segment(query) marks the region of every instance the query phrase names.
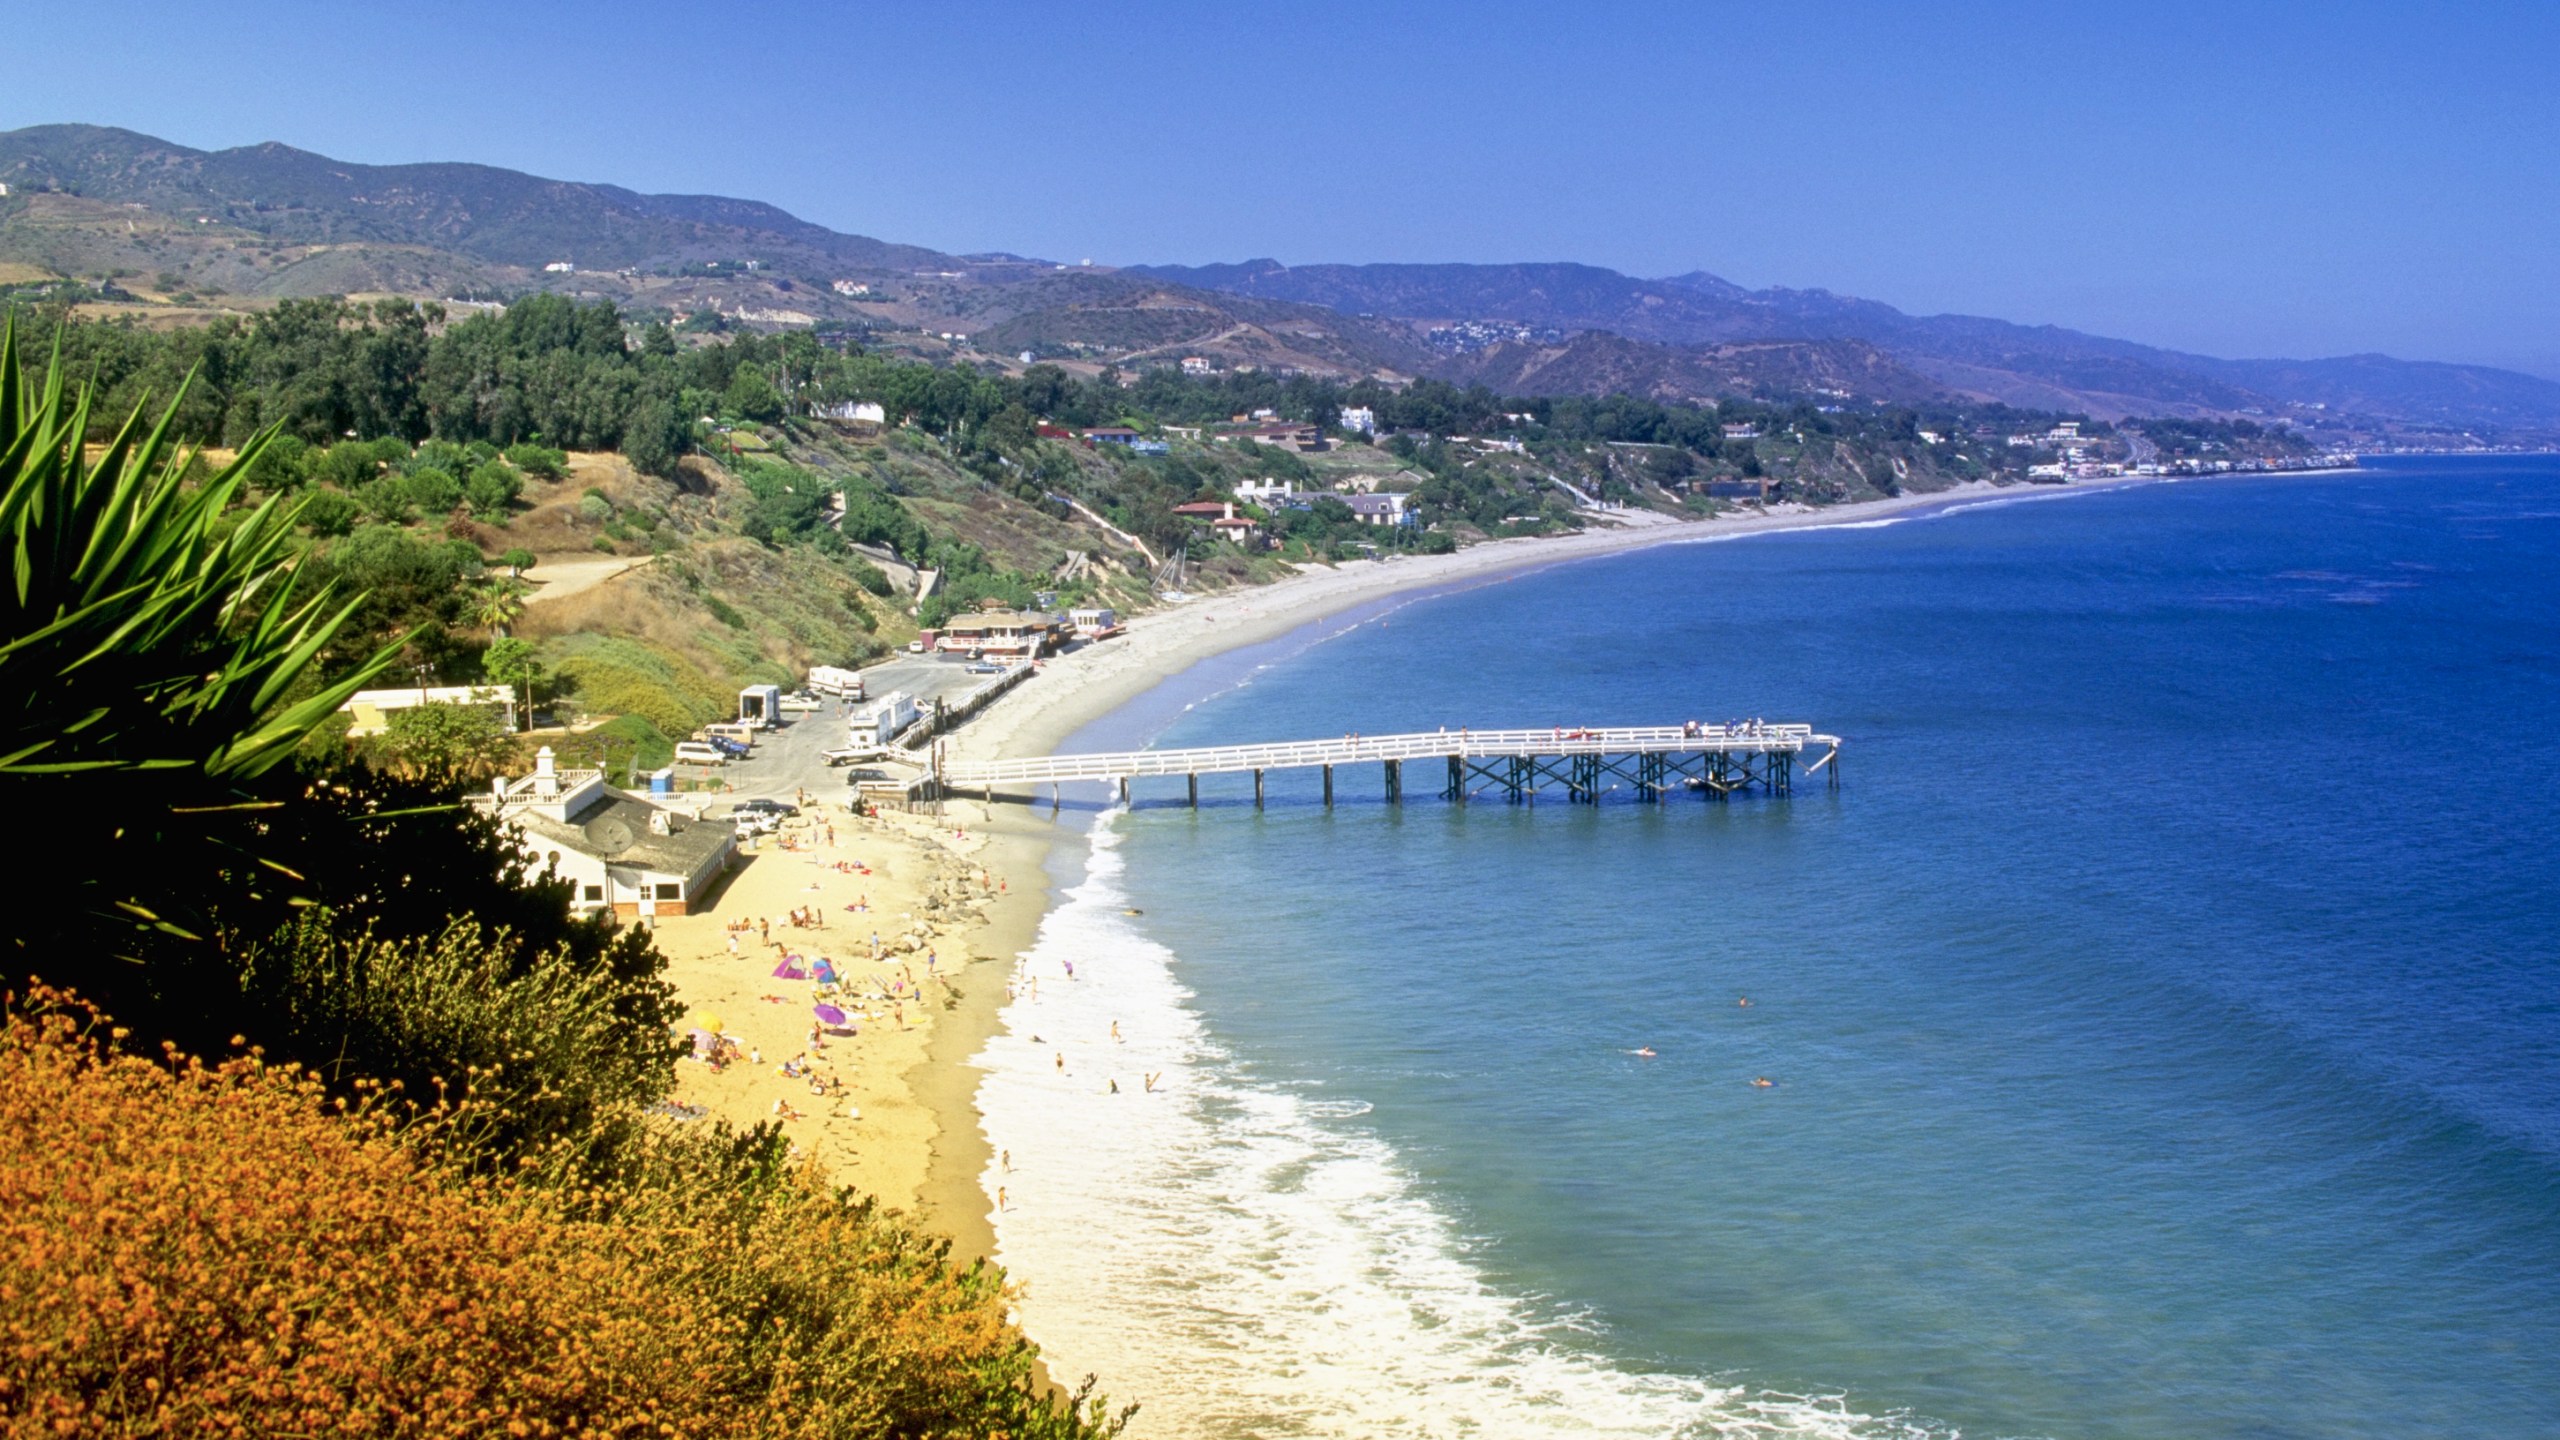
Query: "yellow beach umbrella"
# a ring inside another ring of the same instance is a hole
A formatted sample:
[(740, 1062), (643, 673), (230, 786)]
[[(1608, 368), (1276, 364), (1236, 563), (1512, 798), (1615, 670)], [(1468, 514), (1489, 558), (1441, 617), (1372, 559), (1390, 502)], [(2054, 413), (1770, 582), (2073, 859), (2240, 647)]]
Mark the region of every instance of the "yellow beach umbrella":
[(707, 1010), (696, 1010), (689, 1015), (686, 1022), (688, 1028), (701, 1030), (715, 1035), (723, 1032), (724, 1025), (720, 1016)]

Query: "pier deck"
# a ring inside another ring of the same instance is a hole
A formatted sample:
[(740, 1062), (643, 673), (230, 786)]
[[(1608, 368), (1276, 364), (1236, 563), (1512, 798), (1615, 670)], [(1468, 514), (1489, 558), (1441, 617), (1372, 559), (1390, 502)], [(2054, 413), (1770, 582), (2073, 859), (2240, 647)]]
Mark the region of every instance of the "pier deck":
[(948, 759), (936, 750), (931, 780), (940, 793), (979, 793), (991, 801), (997, 790), (1080, 781), (1116, 782), (1125, 800), (1131, 779), (1185, 776), (1194, 805), (1201, 775), (1252, 773), (1259, 804), (1267, 771), (1319, 768), (1330, 805), (1337, 766), (1379, 764), (1388, 801), (1403, 800), (1406, 764), (1440, 761), (1445, 771), (1442, 798), (1463, 802), (1482, 787), (1500, 791), (1509, 800), (1533, 799), (1543, 785), (1560, 785), (1574, 801), (1596, 801), (1612, 779), (1634, 786), (1640, 799), (1661, 800), (1672, 787), (1693, 788), (1717, 800), (1753, 787), (1777, 795), (1791, 794), (1799, 760), (1809, 751), (1819, 751), (1803, 775), (1829, 770), (1831, 784), (1837, 785), (1840, 737), (1818, 733), (1808, 724), (1437, 731), (1213, 747), (969, 761)]

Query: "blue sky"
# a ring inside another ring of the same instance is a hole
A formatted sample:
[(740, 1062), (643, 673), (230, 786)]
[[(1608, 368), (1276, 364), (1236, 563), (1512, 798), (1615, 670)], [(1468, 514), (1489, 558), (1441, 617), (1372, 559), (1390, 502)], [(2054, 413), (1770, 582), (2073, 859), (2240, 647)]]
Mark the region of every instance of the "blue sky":
[(1820, 286), (1925, 312), (1982, 313), (2230, 355), (2387, 353), (2560, 370), (2560, 5), (1831, 3), (1268, 5), (459, 4), (111, 3), (11, 10), (0, 128), (67, 119), (122, 125), (207, 149), (272, 139), (358, 161), (475, 160), (566, 178), (764, 199), (835, 228), (939, 247), (1104, 262), (1577, 259), (1653, 276), (1703, 268), (1750, 285)]

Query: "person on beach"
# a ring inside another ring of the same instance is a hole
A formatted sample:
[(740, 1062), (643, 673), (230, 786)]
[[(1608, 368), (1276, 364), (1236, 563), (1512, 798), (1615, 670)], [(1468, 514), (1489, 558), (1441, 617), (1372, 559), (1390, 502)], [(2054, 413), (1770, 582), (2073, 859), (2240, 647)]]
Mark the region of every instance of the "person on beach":
[(1000, 1212), (1006, 1209), (1008, 1200), (1006, 1187), (1000, 1185), (997, 1192), (996, 1199), (997, 1207)]
[(1121, 1043), (1122, 1039), (1116, 1020), (1110, 1023), (1110, 1037), (1114, 1043)]
[(1062, 1075), (1065, 1071), (1063, 1052), (1057, 1052), (1055, 1058), (1055, 1070)]

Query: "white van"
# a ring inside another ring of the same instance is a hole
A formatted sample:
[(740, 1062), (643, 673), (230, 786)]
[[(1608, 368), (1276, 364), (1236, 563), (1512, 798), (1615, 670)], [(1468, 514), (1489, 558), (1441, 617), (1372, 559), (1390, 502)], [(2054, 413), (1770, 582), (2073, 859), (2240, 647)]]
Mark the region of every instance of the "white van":
[(713, 765), (724, 764), (727, 757), (720, 749), (707, 743), (694, 741), (678, 742), (674, 748), (673, 757), (678, 763)]

